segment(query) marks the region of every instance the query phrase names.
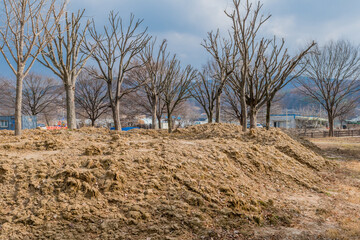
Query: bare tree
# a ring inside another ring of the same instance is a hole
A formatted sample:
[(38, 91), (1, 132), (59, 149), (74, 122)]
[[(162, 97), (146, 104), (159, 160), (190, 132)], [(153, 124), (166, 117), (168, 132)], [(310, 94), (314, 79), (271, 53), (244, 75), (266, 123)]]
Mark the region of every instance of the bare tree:
[(93, 79), (87, 74), (83, 73), (79, 75), (79, 79), (76, 84), (75, 96), (75, 100), (77, 104), (78, 108), (78, 114), (82, 116), (91, 120), (91, 124), (94, 128), (96, 120), (109, 111), (109, 104), (107, 96), (107, 87), (105, 82), (101, 80), (97, 79)]
[(219, 123), (220, 121), (220, 112), (221, 104), (220, 102), (223, 89), (226, 84), (229, 77), (235, 69), (237, 62), (237, 49), (231, 35), (229, 39), (221, 38), (220, 34), (218, 29), (217, 32), (209, 32), (207, 38), (203, 41), (202, 45), (213, 58), (214, 62), (211, 67), (215, 74), (211, 77), (217, 82), (216, 86), (215, 97), (216, 110), (215, 117), (215, 121)]
[(217, 99), (218, 99), (218, 94), (219, 84), (221, 85), (222, 83), (216, 79), (211, 76), (213, 76), (212, 72), (211, 63), (210, 63), (205, 67), (204, 67), (202, 72), (198, 73), (198, 74), (193, 85), (192, 84), (191, 93), (192, 97), (199, 103), (206, 114), (208, 119), (208, 123), (212, 123)]
[(159, 107), (160, 96), (163, 89), (163, 83), (167, 75), (167, 69), (166, 69), (170, 54), (166, 51), (167, 45), (166, 40), (163, 40), (158, 50), (155, 50), (156, 40), (154, 40), (146, 46), (140, 55), (140, 59), (144, 64), (144, 71), (137, 71), (137, 78), (141, 83), (145, 83), (143, 86), (149, 104), (151, 108), (150, 112), (152, 117), (152, 128), (156, 129), (160, 127), (156, 124), (157, 120), (157, 114), (160, 109), (158, 109)]
[(2, 0), (0, 3), (0, 9), (4, 11), (1, 15), (1, 21), (0, 25), (4, 28), (0, 28), (0, 52), (16, 77), (16, 94), (15, 117), (15, 135), (21, 135), (22, 126), (21, 125), (21, 116), (23, 81), (41, 52), (48, 42), (52, 40), (53, 36), (53, 32), (63, 13), (65, 6), (64, 0), (58, 6), (56, 0)]
[(329, 136), (334, 136), (334, 119), (351, 111), (356, 105), (359, 98), (360, 84), (359, 80), (360, 70), (360, 54), (359, 47), (356, 47), (347, 41), (338, 41), (336, 42), (330, 42), (322, 47), (317, 46), (314, 52), (305, 57), (303, 64), (306, 64), (306, 68), (304, 74), (305, 78), (297, 78), (297, 84), (300, 91), (322, 105), (327, 112), (329, 124)]
[[(148, 93), (146, 93), (144, 88), (140, 88), (138, 91), (134, 92), (130, 98), (133, 103), (135, 103), (135, 107), (133, 104), (132, 108), (136, 109), (139, 113), (147, 115), (152, 115), (153, 111), (153, 107), (150, 102), (148, 97), (149, 97)], [(166, 106), (163, 100), (160, 95), (157, 101), (156, 111), (155, 113), (155, 117), (157, 121), (157, 125), (156, 127), (152, 126), (153, 129), (162, 129), (162, 122), (163, 116), (166, 112), (165, 108)], [(156, 125), (156, 120), (155, 123)]]
[[(104, 26), (104, 31), (102, 35), (96, 30), (94, 21), (90, 30), (90, 34), (93, 40), (97, 45), (91, 56), (95, 61), (100, 71), (93, 71), (93, 76), (98, 79), (102, 79), (107, 82), (108, 96), (113, 116), (115, 130), (119, 131), (121, 130), (120, 117), (120, 101), (122, 97), (130, 91), (123, 91), (123, 84), (126, 77), (132, 70), (142, 67), (142, 62), (134, 61), (136, 56), (145, 48), (150, 39), (150, 38), (146, 33), (148, 29), (140, 30), (140, 27), (143, 21), (139, 19), (135, 21), (134, 17), (131, 13), (129, 24), (125, 26), (122, 19), (118, 14), (111, 12), (109, 15), (109, 26)], [(90, 52), (93, 45), (87, 42), (87, 48)]]
[[(284, 46), (285, 42), (282, 38), (280, 45), (275, 38), (271, 39), (262, 38), (257, 39), (256, 35), (263, 23), (267, 21), (270, 16), (266, 17), (260, 14), (262, 6), (259, 2), (256, 7), (252, 10), (252, 4), (247, 0), (245, 9), (247, 13), (243, 16), (239, 10), (240, 0), (234, 0), (235, 9), (234, 12), (227, 15), (232, 19), (236, 45), (239, 49), (242, 61), (240, 67), (234, 71), (231, 82), (233, 87), (240, 93), (241, 107), (245, 107), (245, 103), (249, 108), (250, 128), (255, 128), (257, 123), (257, 114), (260, 108), (267, 103), (267, 128), (269, 128), (270, 122), (270, 113), (271, 103), (278, 92), (283, 88), (291, 81), (302, 73), (302, 70), (294, 71), (300, 61), (311, 49), (315, 44), (313, 41), (307, 48), (294, 57), (290, 57), (287, 50)], [(247, 120), (243, 119), (243, 128)], [(246, 114), (245, 110), (242, 114)]]
[[(237, 65), (237, 68), (232, 77), (233, 86), (235, 86), (241, 97), (241, 109), (247, 109), (246, 96), (246, 84), (253, 81), (253, 75), (250, 70), (255, 68), (251, 65), (256, 63), (255, 59), (267, 44), (263, 39), (259, 41), (257, 37), (258, 32), (261, 27), (270, 17), (270, 15), (267, 16), (261, 15), (262, 4), (259, 1), (254, 8), (250, 1), (246, 0), (244, 10), (246, 11), (242, 11), (242, 0), (233, 0), (234, 10), (230, 12), (226, 12), (226, 14), (232, 21), (232, 32), (235, 46), (238, 49), (241, 60), (240, 64)], [(242, 111), (242, 121), (243, 131), (246, 131), (247, 127), (247, 111)], [(251, 112), (250, 125), (251, 127), (255, 127), (256, 125), (254, 116), (255, 112)]]
[(76, 120), (75, 97), (75, 89), (77, 78), (83, 69), (92, 52), (85, 52), (80, 50), (86, 40), (85, 37), (90, 22), (88, 21), (82, 29), (81, 21), (85, 10), (79, 12), (76, 14), (72, 13), (70, 18), (67, 12), (65, 14), (65, 24), (59, 23), (56, 26), (56, 38), (49, 42), (42, 53), (42, 58), (37, 60), (48, 68), (63, 81), (66, 95), (67, 124), (69, 129), (76, 129)]
[(23, 114), (31, 115), (36, 116), (40, 114), (46, 114), (46, 112), (52, 110), (49, 108), (53, 108), (58, 103), (59, 99), (63, 92), (59, 88), (59, 83), (52, 78), (46, 77), (32, 73), (31, 73), (24, 78), (23, 101)]
[(225, 87), (224, 90), (225, 94), (224, 97), (224, 110), (225, 114), (230, 120), (234, 119), (238, 120), (241, 125), (243, 123), (242, 118), (243, 116), (242, 111), (243, 111), (240, 104), (241, 100), (241, 96), (234, 86), (232, 88), (231, 83)]
[(12, 115), (14, 113), (15, 105), (15, 96), (16, 90), (14, 84), (9, 80), (4, 78), (0, 78), (0, 103), (1, 101), (0, 108), (0, 114)]
[(185, 69), (181, 70), (180, 62), (174, 57), (170, 62), (168, 68), (169, 72), (164, 82), (164, 89), (162, 93), (162, 97), (166, 107), (166, 111), (168, 119), (168, 130), (171, 134), (173, 126), (172, 117), (174, 112), (178, 106), (186, 100), (192, 96), (190, 92), (192, 83), (196, 76), (197, 72), (189, 64)]
[(269, 131), (270, 123), (271, 105), (278, 92), (304, 72), (305, 66), (298, 67), (299, 63), (306, 55), (310, 53), (311, 49), (315, 46), (315, 42), (310, 43), (305, 49), (300, 51), (300, 53), (292, 57), (288, 54), (288, 49), (284, 47), (285, 41), (286, 40), (282, 39), (280, 44), (277, 43), (276, 36), (270, 43), (270, 49), (266, 49), (264, 56), (262, 57), (263, 61), (263, 70), (262, 77), (264, 77), (265, 81), (260, 82), (266, 86), (262, 87), (261, 84), (258, 87), (265, 93), (264, 100), (259, 99), (259, 106), (262, 107), (262, 105), (266, 104), (266, 127)]

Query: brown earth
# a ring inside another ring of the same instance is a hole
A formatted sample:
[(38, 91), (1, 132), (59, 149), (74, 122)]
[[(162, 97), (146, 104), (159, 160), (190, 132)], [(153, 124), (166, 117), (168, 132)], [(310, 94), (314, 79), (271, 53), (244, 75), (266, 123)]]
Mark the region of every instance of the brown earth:
[(164, 131), (140, 130), (120, 134), (106, 130), (89, 128), (73, 131), (45, 131), (39, 130), (25, 131), (22, 137), (12, 136), (12, 132), (0, 131), (0, 239), (6, 239), (228, 239), (360, 239), (360, 162), (348, 162), (334, 163), (313, 152), (308, 145), (300, 143), (279, 130), (254, 130), (243, 134), (239, 126), (225, 124), (213, 124), (180, 129), (170, 135)]

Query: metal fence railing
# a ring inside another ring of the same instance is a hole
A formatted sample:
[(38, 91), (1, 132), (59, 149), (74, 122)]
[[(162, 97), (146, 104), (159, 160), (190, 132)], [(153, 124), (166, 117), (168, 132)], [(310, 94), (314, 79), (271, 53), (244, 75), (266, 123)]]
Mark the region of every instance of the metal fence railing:
[[(355, 129), (357, 130), (335, 130), (334, 133), (334, 137), (347, 137), (360, 136), (360, 129)], [(299, 136), (313, 138), (321, 138), (328, 137), (328, 131), (316, 131), (318, 132), (313, 132), (299, 133)]]

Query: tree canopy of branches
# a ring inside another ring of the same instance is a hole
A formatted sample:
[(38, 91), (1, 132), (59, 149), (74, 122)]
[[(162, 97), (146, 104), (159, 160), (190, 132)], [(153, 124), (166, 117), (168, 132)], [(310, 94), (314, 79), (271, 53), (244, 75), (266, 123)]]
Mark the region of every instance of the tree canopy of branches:
[(168, 130), (170, 134), (172, 132), (173, 124), (172, 117), (174, 112), (178, 106), (186, 100), (191, 97), (191, 88), (194, 80), (198, 72), (189, 65), (184, 69), (182, 70), (179, 62), (174, 55), (174, 58), (169, 62), (168, 67), (168, 73), (166, 78), (163, 84), (162, 98), (165, 104), (168, 121)]
[[(220, 121), (220, 112), (221, 104), (220, 102), (223, 89), (227, 82), (229, 77), (232, 73), (238, 63), (237, 59), (238, 55), (236, 46), (233, 40), (233, 36), (230, 35), (230, 39), (221, 38), (220, 34), (218, 29), (217, 32), (209, 32), (207, 38), (203, 41), (202, 45), (212, 57), (213, 61), (211, 65), (212, 71), (214, 73), (211, 77), (214, 82), (215, 92), (214, 99), (208, 99), (210, 104), (207, 106), (210, 106), (214, 100), (216, 105), (215, 121), (219, 123)], [(201, 91), (202, 88), (196, 88)]]
[(72, 13), (70, 18), (67, 12), (65, 14), (65, 23), (58, 23), (56, 26), (55, 38), (47, 44), (46, 48), (42, 53), (42, 58), (37, 60), (46, 67), (52, 70), (52, 72), (62, 80), (64, 85), (66, 96), (67, 124), (69, 129), (76, 129), (76, 120), (75, 97), (75, 87), (77, 78), (83, 69), (92, 52), (85, 52), (80, 50), (86, 40), (85, 37), (90, 22), (87, 22), (83, 28), (81, 22), (84, 13), (84, 9), (76, 14)]
[[(270, 125), (271, 104), (281, 89), (283, 89), (285, 86), (298, 77), (304, 72), (304, 66), (301, 67), (299, 66), (302, 59), (308, 54), (309, 54), (313, 47), (316, 45), (315, 42), (310, 43), (305, 49), (300, 51), (300, 53), (291, 58), (288, 53), (288, 49), (284, 47), (285, 42), (283, 38), (280, 44), (278, 44), (275, 37), (274, 37), (270, 44), (271, 48), (270, 51), (266, 52), (263, 60), (265, 84), (264, 93), (265, 91), (266, 113), (266, 128), (269, 129)], [(264, 104), (263, 102), (260, 106)]]
[(167, 43), (164, 39), (156, 51), (156, 40), (154, 40), (148, 44), (140, 54), (140, 58), (144, 65), (142, 71), (137, 71), (137, 78), (141, 85), (143, 82), (143, 87), (148, 103), (150, 106), (150, 111), (152, 118), (152, 128), (157, 129), (161, 126), (161, 122), (158, 126), (157, 121), (161, 121), (161, 116), (158, 120), (159, 112), (162, 112), (161, 101), (160, 95), (161, 95), (163, 88), (163, 84), (167, 76), (168, 70), (169, 53), (167, 51)]
[[(262, 6), (260, 2), (253, 8), (252, 4), (247, 0), (245, 7), (245, 15), (240, 10), (240, 0), (233, 0), (235, 9), (232, 13), (226, 13), (232, 19), (233, 25), (233, 32), (236, 46), (239, 50), (241, 58), (241, 63), (234, 71), (230, 79), (231, 85), (240, 95), (241, 108), (245, 110), (247, 105), (249, 108), (250, 128), (255, 128), (257, 123), (257, 114), (260, 108), (267, 103), (267, 128), (269, 128), (271, 103), (278, 92), (283, 88), (291, 81), (302, 73), (303, 70), (295, 71), (301, 60), (311, 50), (315, 43), (313, 42), (296, 56), (292, 57), (288, 54), (288, 50), (284, 46), (285, 42), (283, 38), (279, 44), (275, 36), (273, 39), (260, 38), (256, 37), (261, 26), (271, 17), (261, 15)], [(246, 117), (245, 119), (246, 111), (242, 111), (243, 118), (243, 129), (245, 129)]]
[(1, 101), (0, 108), (0, 114), (4, 114), (9, 115), (13, 114), (14, 106), (14, 99), (15, 89), (13, 85), (8, 79), (2, 78), (0, 76), (0, 103)]
[(202, 72), (199, 72), (191, 89), (191, 94), (194, 99), (198, 102), (206, 114), (208, 119), (208, 123), (212, 123), (213, 121), (214, 112), (216, 105), (218, 99), (219, 91), (220, 88), (223, 88), (222, 83), (218, 78), (214, 78), (214, 67), (215, 67), (213, 62), (209, 62), (203, 69)]
[(107, 88), (106, 84), (103, 80), (97, 79), (92, 79), (88, 74), (82, 73), (79, 77), (79, 79), (76, 84), (75, 96), (75, 100), (78, 107), (78, 114), (82, 116), (91, 120), (91, 125), (94, 126), (97, 119), (99, 119), (101, 116), (109, 111), (109, 104), (107, 96)]
[[(255, 58), (259, 56), (259, 52), (266, 44), (263, 39), (259, 41), (257, 35), (261, 27), (271, 16), (267, 16), (261, 15), (262, 4), (258, 2), (254, 9), (250, 1), (246, 0), (244, 12), (242, 10), (242, 0), (233, 0), (234, 10), (230, 12), (226, 12), (226, 15), (232, 20), (232, 31), (235, 47), (238, 49), (241, 61), (237, 66), (236, 70), (232, 76), (232, 85), (234, 86), (241, 96), (240, 100), (241, 109), (245, 109), (242, 112), (243, 118), (242, 116), (243, 121), (242, 125), (244, 131), (246, 131), (247, 125), (247, 110), (246, 88), (247, 84), (254, 81), (253, 76), (250, 70), (255, 68), (251, 65), (256, 63)], [(250, 114), (250, 126), (254, 127), (256, 126), (254, 114)]]
[(237, 90), (236, 92), (236, 88), (232, 87), (229, 83), (224, 89), (225, 94), (224, 97), (223, 104), (224, 102), (224, 114), (228, 116), (227, 119), (234, 120), (232, 119), (238, 120), (241, 125), (242, 123), (242, 116), (243, 118), (242, 110), (240, 104), (241, 100), (241, 96)]
[(2, 0), (0, 3), (0, 9), (4, 11), (1, 15), (0, 19), (2, 28), (0, 28), (0, 50), (5, 60), (16, 77), (16, 94), (15, 117), (15, 135), (21, 135), (22, 126), (21, 124), (23, 80), (29, 72), (37, 58), (48, 42), (52, 40), (53, 32), (63, 13), (65, 6), (65, 2), (61, 2), (59, 6), (56, 0)]
[[(146, 32), (148, 29), (140, 30), (143, 20), (135, 20), (134, 15), (131, 14), (129, 23), (126, 27), (122, 19), (118, 14), (111, 12), (109, 15), (109, 25), (104, 27), (103, 33), (98, 32), (94, 22), (89, 32), (94, 43), (92, 44), (87, 42), (87, 49), (91, 51), (93, 44), (97, 44), (91, 55), (99, 70), (93, 69), (92, 73), (94, 78), (106, 80), (107, 86), (108, 96), (114, 120), (115, 130), (121, 131), (120, 116), (120, 101), (123, 96), (131, 91), (133, 89), (129, 88), (124, 92), (123, 85), (124, 81), (129, 73), (130, 72), (138, 68), (142, 67), (142, 63), (134, 61), (136, 56), (145, 48), (150, 39)], [(132, 79), (127, 79), (130, 81), (136, 81)]]
[(23, 113), (29, 115), (36, 116), (40, 114), (46, 114), (46, 112), (51, 110), (59, 101), (59, 99), (63, 92), (59, 88), (58, 82), (52, 78), (42, 76), (42, 75), (31, 73), (24, 78), (23, 101)]
[(304, 74), (305, 78), (298, 78), (296, 83), (300, 91), (322, 105), (327, 112), (329, 124), (329, 136), (333, 136), (334, 132), (334, 120), (335, 118), (347, 113), (355, 107), (359, 98), (360, 84), (359, 80), (360, 72), (360, 53), (359, 48), (346, 41), (339, 41), (335, 42), (331, 42), (321, 47), (317, 46), (314, 52), (306, 56), (303, 62), (306, 66)]

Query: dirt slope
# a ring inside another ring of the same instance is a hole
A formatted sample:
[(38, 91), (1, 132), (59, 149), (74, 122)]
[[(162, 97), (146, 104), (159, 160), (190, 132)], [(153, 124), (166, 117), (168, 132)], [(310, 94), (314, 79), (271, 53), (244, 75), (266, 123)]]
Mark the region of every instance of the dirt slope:
[[(119, 134), (102, 129), (85, 129), (73, 131), (59, 131), (49, 132), (40, 130), (26, 131), (22, 137), (12, 136), (12, 132), (0, 131), (0, 239), (172, 239), (266, 239), (274, 239), (270, 229), (291, 228), (297, 230), (302, 223), (298, 220), (302, 217), (301, 206), (305, 196), (315, 196), (311, 201), (319, 201), (316, 197), (326, 196), (323, 173), (333, 169), (334, 165), (279, 130), (253, 130), (244, 134), (238, 126), (227, 124), (210, 124), (181, 129), (170, 135), (163, 131), (141, 130)], [(310, 233), (292, 231), (293, 239)], [(318, 232), (319, 237), (326, 233)]]

